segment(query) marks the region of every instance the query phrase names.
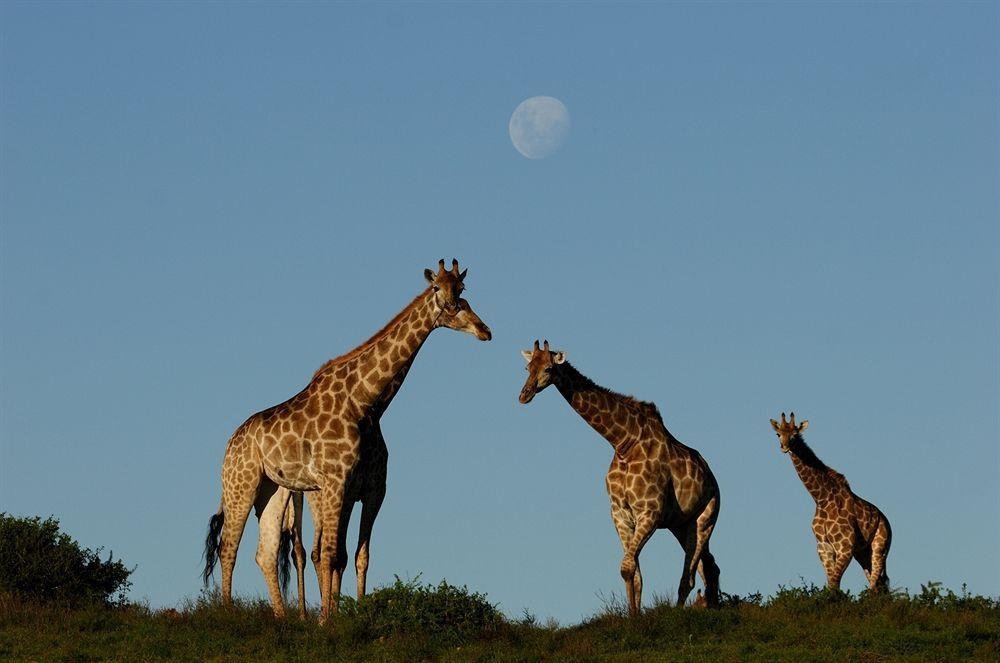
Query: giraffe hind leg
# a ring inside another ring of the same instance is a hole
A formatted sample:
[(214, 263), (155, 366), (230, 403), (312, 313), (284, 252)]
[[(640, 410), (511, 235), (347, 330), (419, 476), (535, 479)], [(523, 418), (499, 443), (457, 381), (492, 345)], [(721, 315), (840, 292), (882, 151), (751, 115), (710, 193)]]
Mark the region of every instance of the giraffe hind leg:
[(223, 510), (224, 518), (219, 545), (219, 558), (222, 569), (222, 585), (221, 589), (223, 605), (232, 605), (232, 577), (235, 565), (238, 549), (250, 511), (254, 504), (260, 479), (252, 484), (243, 484), (237, 489), (223, 490)]
[(870, 587), (877, 591), (887, 591), (889, 587), (889, 580), (886, 570), (886, 562), (891, 542), (891, 532), (887, 521), (883, 518), (877, 530), (871, 546), (871, 572), (869, 577)]
[[(685, 559), (685, 567), (678, 593), (678, 606), (684, 605), (691, 590), (694, 586), (696, 570), (702, 569), (703, 556), (708, 550), (709, 542), (718, 514), (718, 498), (712, 498), (695, 522), (689, 527), (684, 544), (686, 554)], [(717, 573), (713, 580), (714, 588), (710, 590), (705, 574), (702, 573), (703, 581), (706, 581), (706, 604), (711, 605), (718, 602)], [(712, 557), (712, 566), (715, 572), (719, 571)]]
[(307, 615), (305, 601), (305, 575), (306, 557), (302, 539), (302, 525), (303, 495), (300, 491), (292, 495), (290, 506), (291, 512), (285, 526), (290, 526), (292, 531), (293, 549), (297, 580), (298, 602), (298, 610), (300, 619), (305, 620)]
[(702, 553), (702, 557), (698, 569), (703, 583), (705, 587), (705, 603), (707, 607), (717, 607), (721, 598), (720, 593), (719, 581), (721, 573), (714, 557), (709, 550), (707, 543)]
[(289, 490), (265, 479), (258, 494), (255, 506), (259, 519), (259, 537), (256, 561), (264, 576), (268, 589), (273, 611), (276, 617), (283, 617), (285, 613), (279, 570), (279, 557), (283, 543), (287, 545), (290, 541), (284, 529), (285, 513), (291, 494)]
[(867, 579), (870, 585), (872, 581), (872, 552), (871, 548), (862, 548), (864, 549), (854, 550), (853, 557), (861, 567), (865, 575), (866, 581)]

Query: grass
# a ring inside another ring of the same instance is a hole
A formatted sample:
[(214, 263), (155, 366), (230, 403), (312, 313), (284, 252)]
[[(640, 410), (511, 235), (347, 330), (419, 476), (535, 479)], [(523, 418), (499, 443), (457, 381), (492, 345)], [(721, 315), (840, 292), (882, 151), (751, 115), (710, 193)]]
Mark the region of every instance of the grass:
[(328, 628), (292, 617), (275, 620), (266, 601), (242, 599), (231, 609), (222, 608), (216, 594), (207, 593), (177, 609), (156, 610), (140, 605), (70, 607), (0, 595), (0, 660), (135, 661), (139, 660), (392, 661), (432, 660), (530, 661), (797, 660), (866, 661), (913, 660), (946, 661), (963, 659), (1000, 660), (1000, 601), (960, 592), (956, 594), (930, 582), (918, 594), (862, 595), (835, 593), (810, 585), (779, 589), (773, 596), (726, 596), (722, 608), (711, 610), (655, 605), (633, 620), (624, 615), (620, 601), (610, 600), (602, 613), (576, 626), (541, 625), (529, 613), (519, 620), (505, 619), (485, 597), (445, 583), (434, 586), (398, 581), (359, 602), (347, 599)]

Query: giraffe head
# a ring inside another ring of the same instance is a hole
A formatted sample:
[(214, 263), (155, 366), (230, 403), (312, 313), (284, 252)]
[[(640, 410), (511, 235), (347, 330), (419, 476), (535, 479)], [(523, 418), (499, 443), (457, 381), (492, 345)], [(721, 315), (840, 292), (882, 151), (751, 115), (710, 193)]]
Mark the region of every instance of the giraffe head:
[(790, 440), (807, 429), (809, 424), (808, 420), (804, 420), (800, 424), (796, 425), (794, 412), (791, 412), (789, 420), (786, 420), (784, 412), (781, 415), (781, 419), (780, 423), (772, 418), (770, 422), (779, 439), (782, 453), (788, 453)]
[(544, 346), (540, 348), (538, 339), (531, 350), (523, 350), (522, 354), (527, 362), (526, 370), (529, 374), (519, 396), (519, 401), (523, 404), (529, 403), (537, 393), (543, 390), (552, 383), (554, 368), (565, 362), (565, 351), (550, 351), (548, 341), (544, 340)]
[(468, 302), (460, 296), (465, 287), (463, 282), (468, 270), (458, 271), (458, 260), (453, 260), (451, 269), (446, 271), (443, 258), (440, 262), (437, 274), (426, 268), (424, 274), (431, 287), (435, 303), (441, 311), (437, 325), (471, 334), (483, 341), (489, 341), (492, 337), (491, 330), (472, 309)]

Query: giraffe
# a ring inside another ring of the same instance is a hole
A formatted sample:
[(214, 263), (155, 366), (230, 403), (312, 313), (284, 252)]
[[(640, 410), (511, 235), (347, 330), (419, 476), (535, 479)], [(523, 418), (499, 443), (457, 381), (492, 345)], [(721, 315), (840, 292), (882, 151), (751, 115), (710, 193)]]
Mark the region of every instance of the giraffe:
[[(359, 427), (361, 438), (360, 455), (345, 492), (333, 579), (334, 596), (339, 595), (342, 576), (347, 564), (346, 533), (355, 502), (362, 502), (361, 526), (355, 560), (358, 583), (358, 599), (365, 594), (371, 533), (385, 494), (388, 454), (379, 421), (401, 385), (412, 364), (412, 360), (400, 370), (371, 407)], [(279, 584), (282, 591), (289, 580), (288, 559), (289, 547), (293, 551), (298, 591), (298, 612), (301, 619), (306, 619), (304, 569), (305, 556), (301, 533), (303, 508), (301, 491), (292, 491), (290, 501), (280, 492), (289, 490), (280, 486), (274, 502), (274, 513), (260, 519), (259, 544), (260, 563), (266, 577), (277, 564)], [(305, 492), (314, 524), (314, 541), (311, 555), (318, 579), (321, 579), (320, 553), (322, 530), (321, 502), (317, 491)], [(463, 299), (461, 312), (446, 322), (449, 328), (461, 330), (481, 328), (489, 332)], [(277, 513), (278, 505), (288, 504), (284, 514)], [(320, 582), (321, 602), (324, 590)]]
[(553, 384), (574, 410), (613, 446), (614, 453), (606, 478), (612, 519), (625, 551), (619, 570), (625, 584), (630, 615), (640, 613), (642, 581), (638, 560), (640, 552), (656, 529), (668, 529), (684, 549), (685, 558), (678, 590), (678, 605), (684, 605), (693, 586), (696, 569), (703, 579), (706, 605), (717, 606), (719, 599), (719, 569), (709, 549), (709, 540), (717, 520), (720, 504), (719, 486), (706, 461), (697, 451), (679, 442), (666, 428), (656, 406), (609, 390), (596, 384), (567, 362), (564, 351), (550, 351), (547, 339), (541, 349), (536, 339), (533, 349), (522, 351), (529, 374), (519, 397), (521, 404), (528, 404), (538, 392)]
[(817, 541), (817, 551), (826, 572), (828, 588), (839, 590), (841, 579), (852, 558), (860, 564), (872, 590), (879, 591), (887, 589), (889, 581), (885, 566), (892, 535), (888, 519), (877, 507), (854, 493), (844, 476), (823, 463), (805, 442), (802, 435), (809, 425), (808, 419), (796, 425), (794, 412), (787, 421), (783, 412), (780, 423), (772, 418), (770, 422), (779, 439), (781, 451), (790, 455), (794, 466), (805, 487), (816, 503), (816, 510), (812, 525), (812, 529)]
[[(428, 269), (423, 272), (429, 286), (368, 341), (323, 365), (304, 389), (285, 402), (252, 415), (235, 431), (228, 443), (222, 467), (222, 499), (217, 513), (211, 518), (206, 542), (204, 579), (206, 583), (218, 558), (222, 563), (222, 603), (231, 604), (232, 575), (238, 547), (251, 507), (264, 520), (274, 518), (285, 526), (289, 517), (301, 520), (301, 509), (286, 509), (295, 491), (317, 491), (322, 531), (339, 532), (349, 489), (363, 456), (363, 441), (370, 410), (403, 367), (409, 365), (431, 332), (438, 327), (453, 327), (472, 334), (483, 341), (491, 339), (491, 332), (461, 296), (467, 270), (459, 272), (457, 260), (448, 271), (440, 260), (437, 274)], [(321, 622), (337, 607), (333, 587), (336, 537), (323, 537), (321, 545), (320, 584), (323, 589)], [(278, 616), (285, 614), (277, 578), (276, 545), (261, 539), (257, 560), (266, 578), (274, 612)], [(303, 560), (297, 549), (300, 569)], [(282, 528), (267, 527), (273, 532)]]
[[(342, 577), (347, 564), (346, 531), (354, 504), (361, 501), (362, 511), (358, 544), (355, 555), (355, 565), (357, 576), (357, 597), (365, 596), (371, 533), (386, 493), (388, 450), (380, 426), (380, 420), (400, 388), (412, 365), (412, 360), (402, 367), (368, 411), (368, 415), (360, 427), (362, 442), (360, 459), (347, 489), (337, 544), (337, 555), (334, 565), (333, 590), (335, 595), (339, 594)], [(261, 522), (260, 540), (267, 542), (266, 562), (269, 566), (273, 555), (280, 567), (283, 587), (288, 578), (286, 548), (294, 547), (294, 557), (299, 595), (299, 616), (305, 619), (304, 586), (304, 550), (301, 539), (302, 493), (296, 491), (288, 505), (288, 510), (283, 518), (272, 518)], [(318, 579), (320, 574), (322, 530), (321, 504), (316, 491), (306, 493), (314, 524), (314, 541), (311, 555)], [(477, 329), (489, 336), (489, 331), (463, 299), (460, 303), (462, 309), (446, 323), (450, 328), (475, 333)]]

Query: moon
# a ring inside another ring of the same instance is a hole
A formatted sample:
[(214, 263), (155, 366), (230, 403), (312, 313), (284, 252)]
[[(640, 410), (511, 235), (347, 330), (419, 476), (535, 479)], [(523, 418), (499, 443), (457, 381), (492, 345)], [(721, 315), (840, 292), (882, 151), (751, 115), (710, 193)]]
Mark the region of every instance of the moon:
[(531, 159), (542, 159), (555, 153), (565, 142), (570, 130), (570, 116), (567, 108), (560, 100), (549, 96), (535, 96), (522, 101), (514, 111), (509, 122), (509, 134), (514, 147), (525, 157)]

